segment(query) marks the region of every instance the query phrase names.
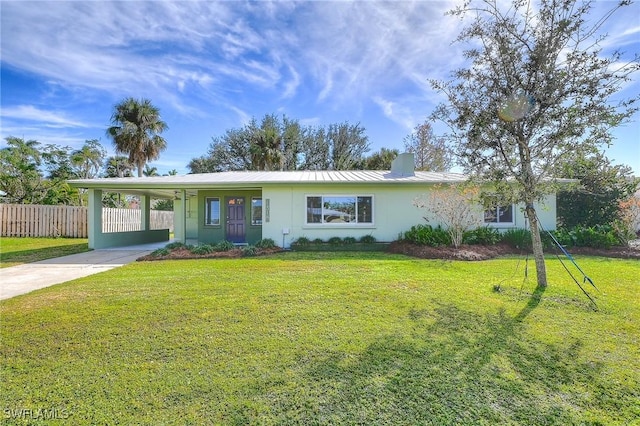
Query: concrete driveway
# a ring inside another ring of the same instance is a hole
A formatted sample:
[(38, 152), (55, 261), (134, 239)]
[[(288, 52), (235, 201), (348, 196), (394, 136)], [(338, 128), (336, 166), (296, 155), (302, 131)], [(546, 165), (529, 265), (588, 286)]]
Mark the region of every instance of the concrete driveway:
[(138, 258), (150, 253), (154, 248), (146, 246), (138, 246), (115, 249), (96, 250), (5, 268), (0, 268), (0, 300), (6, 299), (42, 288), (105, 271), (133, 262)]

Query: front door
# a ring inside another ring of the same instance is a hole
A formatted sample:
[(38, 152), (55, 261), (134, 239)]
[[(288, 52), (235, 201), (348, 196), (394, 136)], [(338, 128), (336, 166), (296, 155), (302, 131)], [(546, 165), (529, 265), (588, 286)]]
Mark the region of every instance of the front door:
[(226, 232), (226, 239), (234, 243), (245, 243), (245, 199), (242, 197), (233, 197), (231, 198), (227, 198)]

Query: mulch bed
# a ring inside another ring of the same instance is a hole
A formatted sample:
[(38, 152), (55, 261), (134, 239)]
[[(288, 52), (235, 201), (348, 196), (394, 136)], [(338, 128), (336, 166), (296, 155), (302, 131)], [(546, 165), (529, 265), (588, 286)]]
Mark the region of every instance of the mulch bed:
[[(513, 255), (511, 254), (523, 255), (528, 252), (510, 246), (505, 244), (499, 244), (494, 246), (472, 245), (465, 245), (461, 246), (457, 249), (452, 247), (435, 247), (421, 246), (406, 242), (393, 242), (389, 247), (389, 252), (408, 255), (419, 258), (434, 259), (477, 261), (490, 259), (505, 255)], [(613, 247), (609, 249), (598, 249), (587, 247), (574, 247), (567, 250), (571, 255), (580, 255), (597, 256), (613, 258), (636, 259), (640, 259), (640, 250), (637, 246), (633, 248), (629, 247)], [(555, 254), (555, 251), (548, 251), (546, 253)]]
[[(162, 256), (146, 255), (135, 260), (140, 261), (150, 261), (174, 259), (203, 259), (226, 258), (236, 258), (243, 257), (243, 253), (242, 249), (238, 248), (226, 251), (222, 251), (205, 254), (195, 254), (185, 248), (178, 248), (173, 250), (167, 255)], [(277, 253), (283, 251), (280, 247), (274, 247), (276, 248), (262, 249), (257, 249), (256, 252), (252, 257)]]
[[(417, 245), (406, 242), (397, 241), (390, 244), (387, 251), (391, 253), (402, 254), (418, 258), (452, 260), (478, 261), (491, 259), (506, 255), (523, 255), (527, 252), (504, 244), (490, 246), (478, 245), (462, 245), (458, 249), (451, 247), (434, 247)], [(137, 261), (149, 261), (173, 259), (203, 259), (226, 258), (236, 258), (243, 257), (243, 251), (239, 248), (226, 251), (197, 255), (184, 248), (179, 248), (171, 251), (167, 256), (156, 256), (148, 255), (138, 258)], [(609, 249), (598, 249), (587, 247), (574, 247), (567, 250), (572, 255), (582, 255), (629, 259), (640, 259), (640, 246), (630, 247), (613, 247)], [(255, 256), (268, 255), (283, 251), (280, 247), (265, 249), (257, 249)], [(557, 251), (546, 251), (550, 254), (555, 254)]]

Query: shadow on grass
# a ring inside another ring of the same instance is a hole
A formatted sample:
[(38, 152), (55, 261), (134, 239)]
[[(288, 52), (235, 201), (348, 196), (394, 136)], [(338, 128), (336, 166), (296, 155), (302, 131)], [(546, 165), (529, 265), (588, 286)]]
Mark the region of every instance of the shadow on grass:
[(27, 263), (58, 257), (89, 251), (88, 244), (86, 243), (77, 244), (64, 245), (17, 251), (5, 252), (0, 252), (0, 262), (23, 263)]
[(304, 413), (302, 420), (320, 424), (572, 424), (594, 421), (592, 415), (585, 411), (609, 412), (616, 409), (611, 400), (602, 399), (599, 391), (609, 385), (601, 382), (594, 388), (603, 367), (599, 363), (577, 361), (582, 345), (580, 341), (552, 345), (536, 339), (524, 331), (525, 325), (520, 322), (540, 303), (538, 293), (515, 319), (501, 312), (484, 316), (464, 311), (453, 305), (441, 305), (433, 311), (413, 311), (410, 316), (415, 326), (411, 337), (388, 336), (380, 339), (356, 356), (341, 352), (308, 354), (298, 364), (306, 370), (305, 377), (315, 385), (312, 391), (278, 394), (279, 420), (288, 421)]
[(515, 322), (520, 322), (524, 320), (539, 304), (542, 298), (543, 294), (547, 287), (536, 286), (536, 288), (532, 294), (528, 302), (524, 308), (518, 313), (514, 319)]

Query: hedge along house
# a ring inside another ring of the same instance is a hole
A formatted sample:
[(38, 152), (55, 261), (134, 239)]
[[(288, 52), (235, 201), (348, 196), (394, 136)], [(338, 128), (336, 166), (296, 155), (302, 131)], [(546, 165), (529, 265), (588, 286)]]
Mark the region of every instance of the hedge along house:
[[(237, 244), (253, 244), (268, 237), (284, 248), (300, 237), (326, 240), (334, 236), (360, 238), (369, 234), (381, 242), (392, 242), (414, 225), (424, 223), (425, 211), (413, 205), (415, 198), (438, 189), (438, 184), (453, 184), (466, 182), (467, 176), (455, 173), (414, 172), (413, 154), (402, 154), (394, 160), (390, 171), (251, 171), (136, 178), (112, 178), (69, 181), (72, 186), (89, 189), (89, 247), (93, 249), (169, 241), (169, 230), (149, 230), (149, 214), (152, 198), (174, 199), (174, 239), (186, 243), (214, 243), (227, 240)], [(107, 191), (140, 196), (141, 220), (140, 231), (108, 233), (102, 231), (102, 195)], [(522, 209), (517, 206), (498, 207), (485, 216), (487, 225), (503, 228), (524, 228), (526, 224)], [(555, 230), (556, 220), (555, 195), (550, 195), (537, 208), (542, 227)]]

